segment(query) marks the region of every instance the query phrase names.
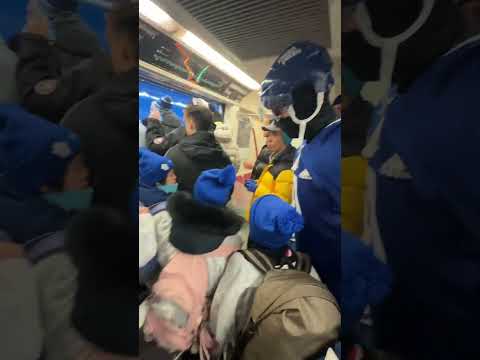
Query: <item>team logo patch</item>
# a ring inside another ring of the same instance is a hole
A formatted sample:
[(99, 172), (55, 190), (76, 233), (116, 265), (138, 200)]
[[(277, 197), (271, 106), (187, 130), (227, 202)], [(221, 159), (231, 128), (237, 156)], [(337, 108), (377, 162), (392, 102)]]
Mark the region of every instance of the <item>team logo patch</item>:
[(56, 156), (60, 158), (65, 159), (69, 157), (72, 153), (72, 151), (68, 143), (64, 142), (54, 142), (56, 143), (52, 144), (52, 149), (51, 153)]
[(168, 164), (162, 164), (161, 167), (162, 170), (166, 171), (170, 170), (170, 168)]
[(39, 82), (35, 85), (34, 90), (37, 94), (42, 95), (49, 95), (51, 94), (57, 89), (58, 81), (57, 79), (46, 79), (48, 80), (43, 80)]

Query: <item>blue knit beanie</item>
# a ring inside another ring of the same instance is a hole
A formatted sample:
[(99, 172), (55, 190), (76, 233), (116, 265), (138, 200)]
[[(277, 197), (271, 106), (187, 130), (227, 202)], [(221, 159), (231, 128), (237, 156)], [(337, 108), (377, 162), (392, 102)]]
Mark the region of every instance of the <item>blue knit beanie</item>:
[(165, 180), (168, 174), (173, 168), (173, 162), (166, 157), (161, 156), (143, 147), (139, 149), (139, 173), (140, 183), (146, 186), (153, 187), (157, 184)]
[(0, 105), (0, 177), (4, 177), (6, 183), (21, 194), (30, 195), (39, 195), (41, 186), (48, 186), (57, 185), (64, 177), (68, 165), (80, 151), (80, 143), (76, 135), (67, 129), (49, 122), (41, 118), (27, 112), (17, 105)]
[(293, 234), (302, 230), (304, 225), (303, 218), (293, 207), (275, 195), (266, 195), (256, 200), (252, 206), (250, 213), (250, 239), (255, 243), (267, 249), (277, 249), (287, 245)]
[(201, 173), (194, 186), (194, 190), (193, 195), (194, 199), (204, 204), (213, 206), (222, 207), (226, 205), (230, 199), (236, 179), (236, 171), (233, 165), (229, 165), (223, 169), (217, 169), (207, 170)]

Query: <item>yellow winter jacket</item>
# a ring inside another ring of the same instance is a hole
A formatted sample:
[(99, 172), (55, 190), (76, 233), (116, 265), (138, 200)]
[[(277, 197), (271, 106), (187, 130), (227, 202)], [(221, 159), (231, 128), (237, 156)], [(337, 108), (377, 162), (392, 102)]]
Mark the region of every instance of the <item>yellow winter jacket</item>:
[(250, 205), (247, 210), (246, 217), (247, 221), (249, 221), (250, 211), (251, 206), (258, 198), (270, 194), (274, 194), (290, 204), (292, 200), (293, 182), (294, 174), (291, 169), (295, 156), (296, 151), (294, 147), (289, 147), (272, 159), (262, 172), (257, 182), (257, 188), (252, 198)]
[(367, 164), (366, 160), (359, 156), (351, 156), (342, 158), (341, 163), (342, 186), (341, 199), (341, 208), (342, 228), (347, 231), (357, 236), (361, 236), (363, 231), (363, 221), (364, 195), (366, 187), (365, 181), (366, 175)]

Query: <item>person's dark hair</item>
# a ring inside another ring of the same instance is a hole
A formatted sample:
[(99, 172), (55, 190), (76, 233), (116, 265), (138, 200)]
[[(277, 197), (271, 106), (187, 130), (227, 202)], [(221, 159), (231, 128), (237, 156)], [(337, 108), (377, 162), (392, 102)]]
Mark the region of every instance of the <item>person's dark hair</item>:
[(185, 115), (192, 119), (195, 124), (197, 131), (209, 131), (212, 129), (213, 121), (213, 116), (211, 111), (207, 108), (203, 106), (193, 105), (188, 105), (185, 110)]
[(335, 99), (332, 105), (334, 106), (339, 105), (343, 104), (342, 103), (342, 95), (338, 95)]
[(128, 3), (113, 9), (111, 13), (112, 19), (113, 30), (118, 33), (127, 36), (131, 45), (132, 45), (132, 50), (138, 58), (138, 41), (139, 27), (138, 8), (138, 4), (132, 3)]

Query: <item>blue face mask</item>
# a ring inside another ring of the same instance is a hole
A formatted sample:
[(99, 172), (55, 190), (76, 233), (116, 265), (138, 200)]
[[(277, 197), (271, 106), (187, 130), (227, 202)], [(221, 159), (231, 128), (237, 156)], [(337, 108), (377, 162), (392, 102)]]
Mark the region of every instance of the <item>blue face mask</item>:
[(43, 198), (52, 204), (58, 206), (67, 211), (88, 209), (91, 206), (93, 198), (93, 189), (91, 188), (84, 189), (86, 190), (73, 191), (50, 193), (44, 194)]
[(165, 193), (169, 194), (177, 192), (178, 188), (178, 184), (170, 184), (166, 185), (161, 185), (158, 187), (159, 189), (164, 191)]

